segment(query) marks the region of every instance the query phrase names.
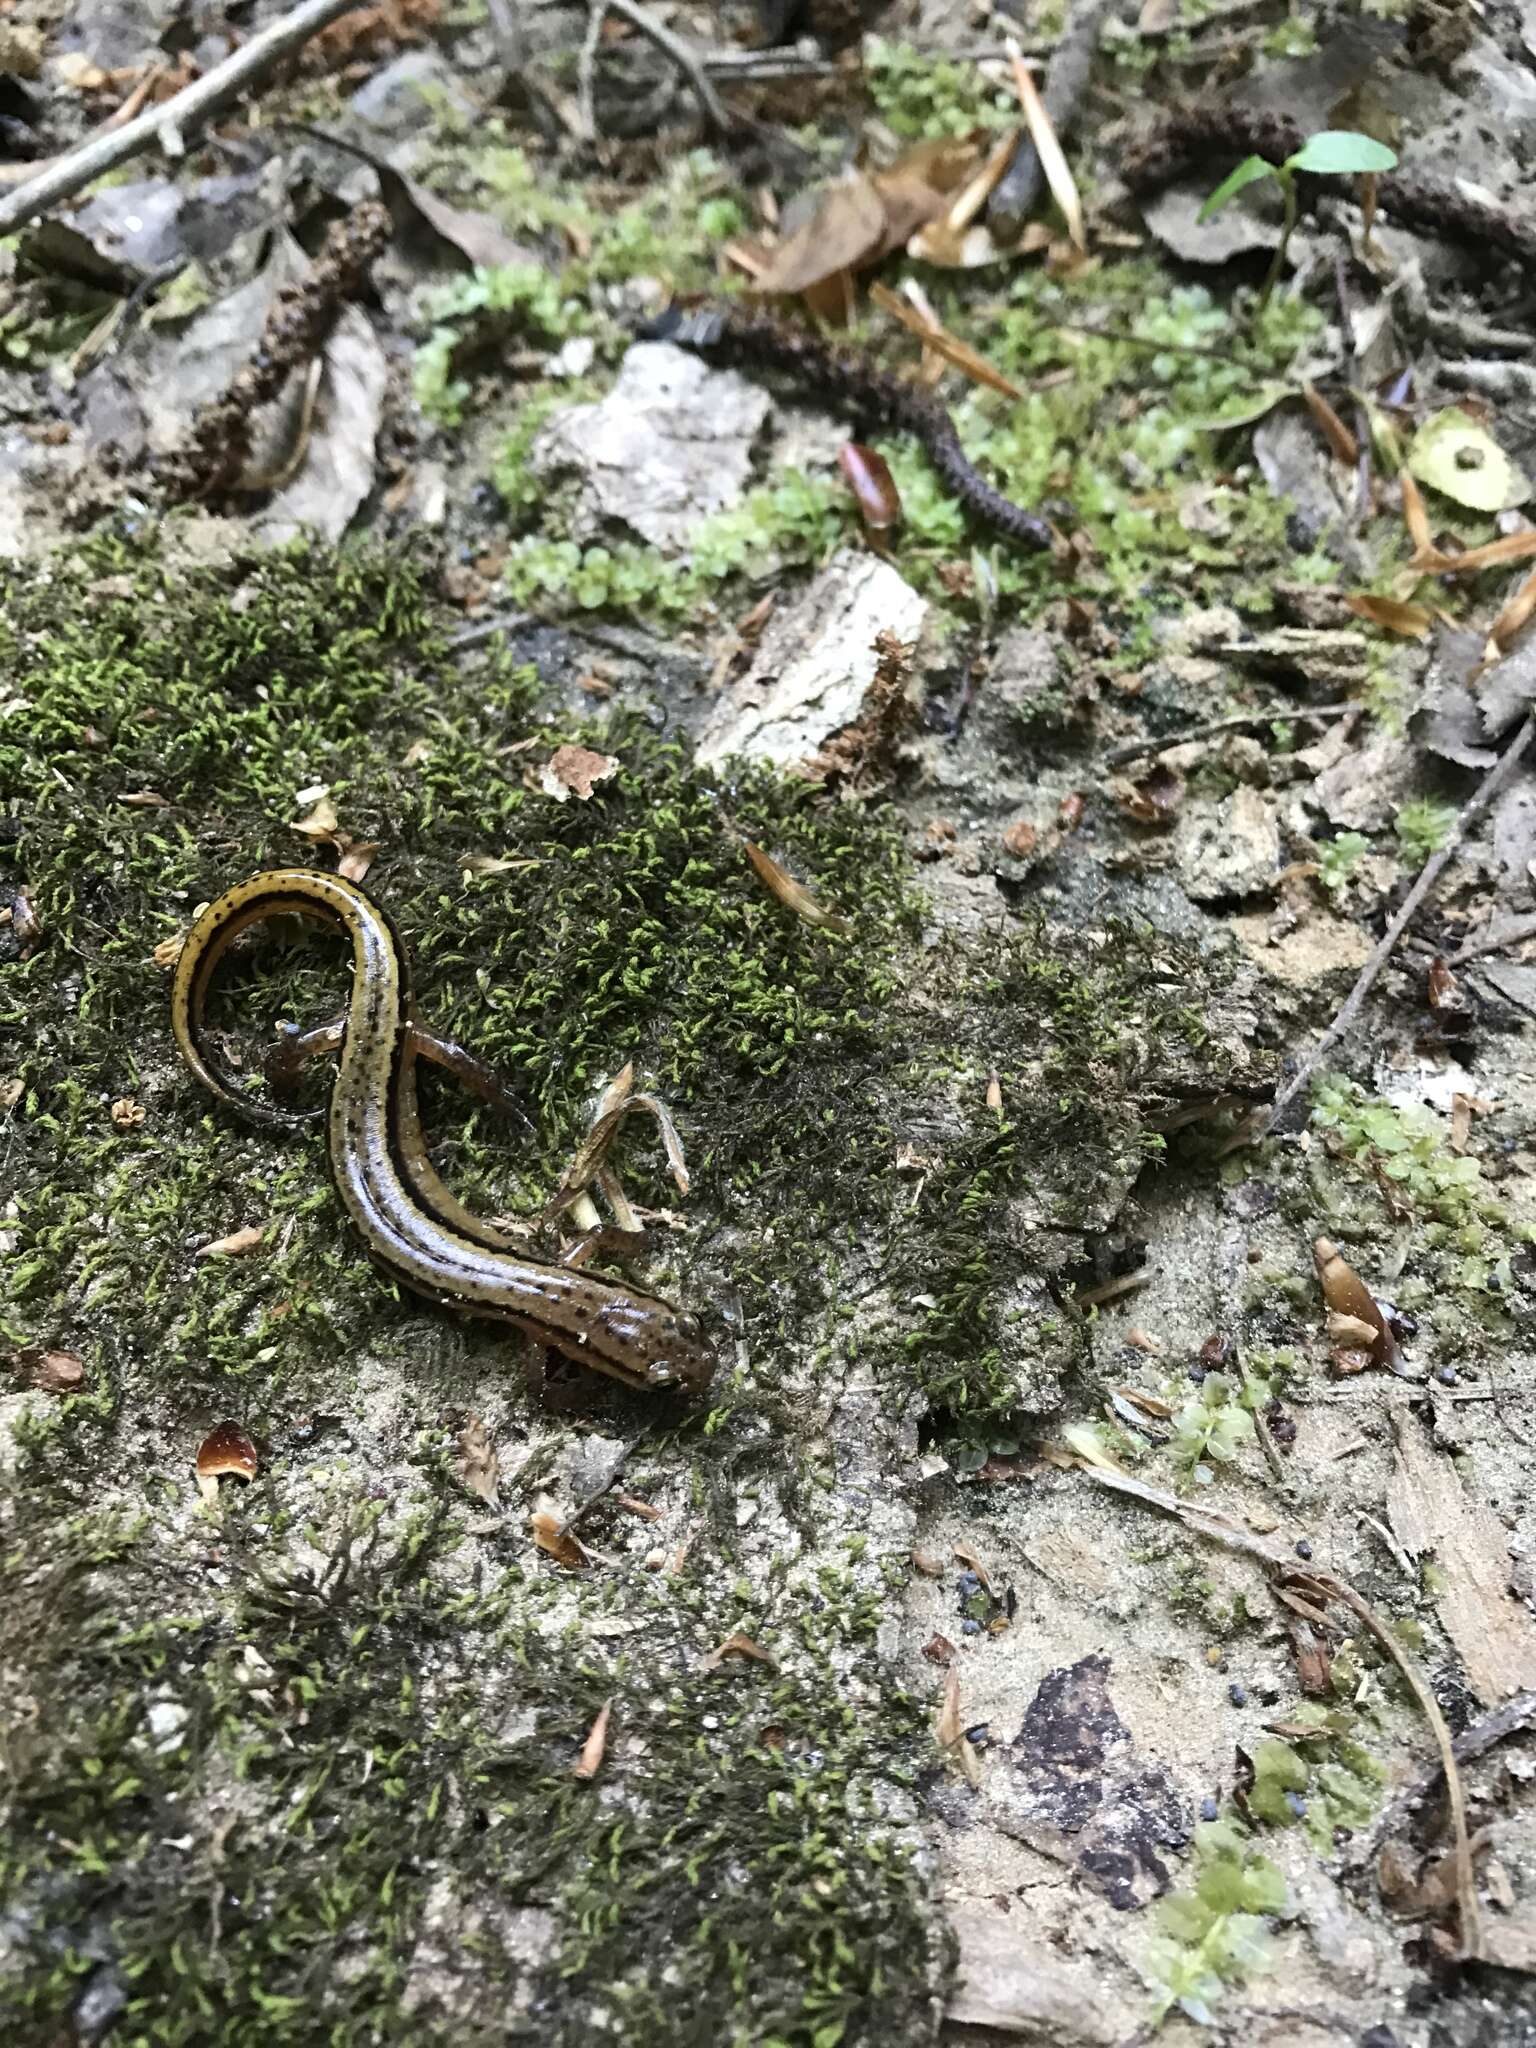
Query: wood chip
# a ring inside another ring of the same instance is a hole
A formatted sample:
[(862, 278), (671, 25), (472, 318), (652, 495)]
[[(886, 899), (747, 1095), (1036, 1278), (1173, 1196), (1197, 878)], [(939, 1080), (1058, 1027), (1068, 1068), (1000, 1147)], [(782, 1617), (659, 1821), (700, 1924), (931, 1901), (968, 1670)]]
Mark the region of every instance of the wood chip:
[(1394, 1408), (1391, 1415), (1396, 1447), (1387, 1493), (1387, 1519), (1400, 1546), (1414, 1559), (1433, 1555), (1441, 1581), (1436, 1597), (1437, 1611), (1459, 1655), (1472, 1690), (1485, 1705), (1494, 1705), (1516, 1691), (1536, 1688), (1536, 1621), (1510, 1591), (1509, 1532), (1493, 1509), (1467, 1492), (1451, 1460), (1435, 1451), (1427, 1431), (1409, 1409)]
[(260, 1247), (264, 1239), (264, 1229), (260, 1226), (246, 1226), (228, 1235), (209, 1242), (198, 1248), (194, 1254), (194, 1258), (201, 1259), (219, 1256), (236, 1257), (246, 1255)]

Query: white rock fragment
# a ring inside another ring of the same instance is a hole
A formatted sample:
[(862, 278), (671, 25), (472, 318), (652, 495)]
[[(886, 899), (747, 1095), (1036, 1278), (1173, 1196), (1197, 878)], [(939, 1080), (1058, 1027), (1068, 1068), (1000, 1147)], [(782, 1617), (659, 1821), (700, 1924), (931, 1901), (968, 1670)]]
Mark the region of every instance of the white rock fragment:
[(637, 343), (628, 350), (614, 387), (600, 401), (568, 408), (555, 416), (534, 442), (530, 459), (535, 473), (548, 478), (574, 470), (582, 479), (582, 499), (575, 522), (576, 532), (616, 520), (659, 547), (683, 547), (701, 521), (740, 502), (749, 481), (752, 447), (769, 411), (768, 395), (733, 371), (717, 370), (671, 343)]
[(1273, 893), (1280, 865), (1281, 840), (1273, 803), (1257, 790), (1244, 785), (1213, 809), (1199, 808), (1184, 814), (1176, 830), (1175, 851), (1180, 879), (1188, 894), (1197, 902), (1213, 903)]
[(781, 606), (769, 621), (749, 671), (726, 693), (699, 738), (698, 759), (710, 763), (734, 754), (792, 765), (813, 756), (831, 736), (856, 721), (876, 668), (875, 637), (888, 631), (905, 644), (919, 639), (929, 605), (888, 562), (850, 549), (839, 554), (792, 605)]

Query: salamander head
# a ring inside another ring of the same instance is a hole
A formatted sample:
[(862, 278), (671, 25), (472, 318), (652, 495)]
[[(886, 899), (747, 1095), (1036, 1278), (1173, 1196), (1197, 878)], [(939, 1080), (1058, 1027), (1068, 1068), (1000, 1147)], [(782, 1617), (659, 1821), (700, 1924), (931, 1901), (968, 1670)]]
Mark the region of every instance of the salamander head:
[(592, 1349), (614, 1370), (621, 1362), (625, 1368), (618, 1376), (656, 1392), (675, 1387), (697, 1392), (708, 1386), (716, 1370), (718, 1361), (697, 1317), (658, 1301), (633, 1298), (607, 1304), (596, 1317), (590, 1333)]

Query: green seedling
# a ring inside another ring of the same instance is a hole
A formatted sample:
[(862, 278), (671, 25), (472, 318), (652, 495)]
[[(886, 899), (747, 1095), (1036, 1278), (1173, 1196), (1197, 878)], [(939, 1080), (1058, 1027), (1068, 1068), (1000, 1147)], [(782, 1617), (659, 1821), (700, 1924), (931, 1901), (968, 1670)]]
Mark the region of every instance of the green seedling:
[(1261, 294), (1260, 308), (1267, 306), (1282, 269), (1289, 241), (1296, 225), (1298, 210), (1297, 173), (1305, 172), (1314, 175), (1370, 175), (1394, 169), (1398, 160), (1394, 151), (1369, 136), (1354, 131), (1326, 130), (1310, 136), (1300, 149), (1278, 166), (1255, 154), (1240, 162), (1205, 201), (1198, 218), (1201, 223), (1209, 219), (1249, 185), (1272, 176), (1282, 185), (1284, 216), (1281, 239)]

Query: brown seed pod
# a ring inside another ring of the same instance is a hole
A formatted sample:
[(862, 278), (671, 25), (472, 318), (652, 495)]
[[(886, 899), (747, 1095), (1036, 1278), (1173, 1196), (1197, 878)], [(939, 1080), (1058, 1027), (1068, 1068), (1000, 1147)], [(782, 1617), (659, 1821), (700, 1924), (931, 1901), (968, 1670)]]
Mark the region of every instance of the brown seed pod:
[(209, 1432), (199, 1447), (194, 1464), (199, 1491), (206, 1501), (217, 1497), (219, 1477), (234, 1476), (248, 1483), (259, 1470), (259, 1459), (255, 1444), (245, 1430), (235, 1421), (224, 1421)]
[(855, 497), (866, 529), (873, 533), (888, 532), (901, 524), (903, 515), (899, 492), (885, 459), (871, 447), (850, 441), (838, 449), (838, 464)]

